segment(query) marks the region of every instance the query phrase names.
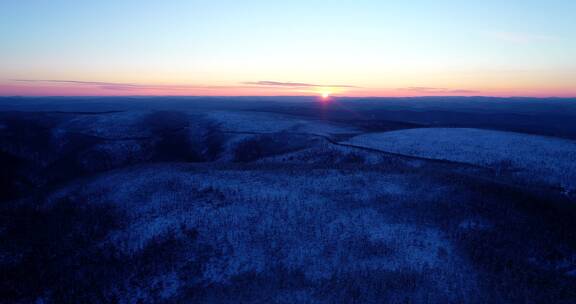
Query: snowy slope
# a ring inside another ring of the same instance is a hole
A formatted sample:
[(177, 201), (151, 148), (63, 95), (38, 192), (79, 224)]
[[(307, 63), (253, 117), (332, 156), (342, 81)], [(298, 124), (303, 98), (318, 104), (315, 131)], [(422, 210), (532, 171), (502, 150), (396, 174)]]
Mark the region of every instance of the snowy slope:
[(350, 139), (347, 143), (407, 155), (469, 163), (506, 171), (514, 171), (522, 175), (555, 187), (561, 187), (569, 191), (576, 189), (576, 142), (568, 140), (549, 137), (508, 132), (462, 128), (423, 128), (362, 135)]
[(295, 117), (269, 113), (245, 112), (219, 111), (212, 111), (206, 114), (207, 118), (219, 124), (224, 131), (263, 132), (261, 133), (282, 132), (311, 133), (324, 135), (335, 134), (340, 134), (355, 133), (359, 132), (355, 128), (306, 119), (300, 119)]

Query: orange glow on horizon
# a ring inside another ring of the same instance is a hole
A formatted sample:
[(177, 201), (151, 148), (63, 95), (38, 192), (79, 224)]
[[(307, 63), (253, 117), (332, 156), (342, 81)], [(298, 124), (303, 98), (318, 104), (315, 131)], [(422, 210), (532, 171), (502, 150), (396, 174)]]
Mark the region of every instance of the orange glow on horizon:
[(576, 97), (576, 88), (572, 89), (559, 88), (535, 89), (520, 88), (516, 89), (498, 89), (494, 88), (476, 89), (470, 92), (458, 91), (423, 91), (391, 88), (349, 88), (345, 90), (337, 88), (333, 90), (325, 88), (307, 89), (301, 89), (286, 87), (268, 87), (233, 85), (202, 86), (198, 85), (170, 85), (166, 84), (156, 85), (149, 85), (119, 86), (68, 84), (30, 83), (0, 83), (0, 96), (312, 96), (319, 96), (323, 99), (328, 99), (335, 94), (345, 97), (409, 97), (432, 96), (479, 96), (502, 97), (557, 97), (572, 98)]

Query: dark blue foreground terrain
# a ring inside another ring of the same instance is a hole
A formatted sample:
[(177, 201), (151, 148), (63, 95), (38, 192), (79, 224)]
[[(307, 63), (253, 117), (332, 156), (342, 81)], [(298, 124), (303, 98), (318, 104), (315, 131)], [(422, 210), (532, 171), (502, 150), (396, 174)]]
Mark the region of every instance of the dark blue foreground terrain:
[(561, 99), (428, 98), (408, 99), (336, 99), (323, 103), (311, 98), (157, 98), (0, 98), (0, 303), (576, 303), (576, 100)]

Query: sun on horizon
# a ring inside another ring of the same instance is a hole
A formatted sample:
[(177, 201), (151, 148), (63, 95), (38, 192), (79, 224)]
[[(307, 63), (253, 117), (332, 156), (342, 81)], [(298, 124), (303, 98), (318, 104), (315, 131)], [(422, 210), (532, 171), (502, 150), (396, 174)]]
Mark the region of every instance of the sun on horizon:
[(258, 1), (190, 1), (174, 0), (145, 2), (134, 0), (117, 1), (103, 0), (84, 4), (71, 0), (51, 1), (0, 1), (0, 45), (6, 46), (0, 49), (0, 96), (259, 96), (386, 97), (453, 96), (530, 97), (576, 97), (576, 44), (575, 1), (563, 0), (538, 1), (530, 0), (466, 2), (449, 0), (377, 1), (371, 0), (333, 2), (328, 0)]

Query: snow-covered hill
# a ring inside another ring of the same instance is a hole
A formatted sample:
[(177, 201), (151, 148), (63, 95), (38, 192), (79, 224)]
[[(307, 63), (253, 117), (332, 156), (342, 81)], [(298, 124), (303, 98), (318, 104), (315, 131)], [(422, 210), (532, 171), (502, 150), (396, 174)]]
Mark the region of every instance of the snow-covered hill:
[(523, 177), (540, 182), (553, 187), (559, 187), (567, 191), (576, 191), (576, 141), (535, 135), (488, 130), (465, 128), (419, 128), (381, 133), (365, 134), (351, 138), (346, 143), (395, 153), (428, 158), (454, 161), (484, 166), (498, 170), (514, 172)]

